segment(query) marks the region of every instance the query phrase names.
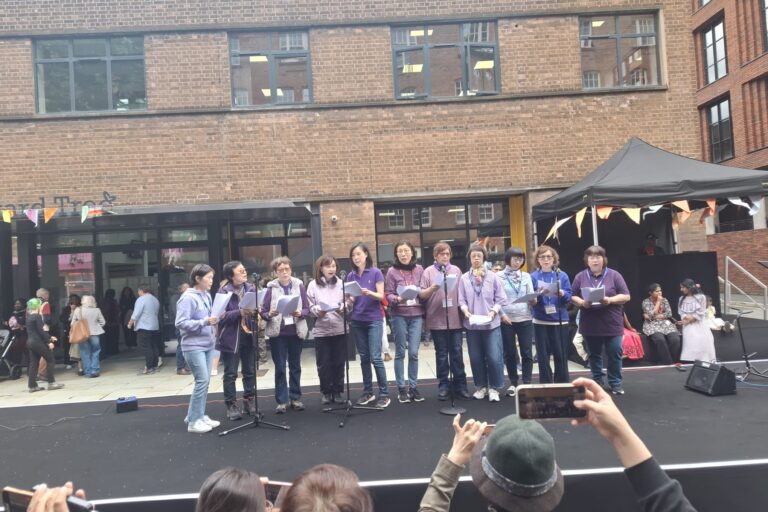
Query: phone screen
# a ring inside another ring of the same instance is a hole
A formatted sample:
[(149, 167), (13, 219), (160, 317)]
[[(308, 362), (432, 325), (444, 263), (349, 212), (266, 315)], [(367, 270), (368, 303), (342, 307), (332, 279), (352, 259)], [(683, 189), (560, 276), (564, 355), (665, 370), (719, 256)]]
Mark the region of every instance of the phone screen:
[(2, 492), (3, 504), (6, 512), (26, 512), (28, 506), (34, 493), (31, 491), (24, 490), (11, 487), (5, 487)]
[(583, 386), (574, 386), (567, 384), (565, 385), (543, 385), (521, 386), (517, 388), (516, 398), (518, 415), (522, 419), (543, 419), (580, 418), (586, 416), (586, 411), (578, 409), (574, 406), (574, 400), (583, 400), (585, 396), (585, 390)]

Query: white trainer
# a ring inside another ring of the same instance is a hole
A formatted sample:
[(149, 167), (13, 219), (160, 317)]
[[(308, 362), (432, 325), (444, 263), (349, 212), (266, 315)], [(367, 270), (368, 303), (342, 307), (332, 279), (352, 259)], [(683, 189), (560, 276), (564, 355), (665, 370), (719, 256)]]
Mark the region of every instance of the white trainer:
[(474, 392), (473, 397), (475, 399), (481, 400), (485, 398), (487, 394), (487, 388), (479, 388)]
[(205, 424), (209, 425), (212, 428), (216, 428), (220, 426), (220, 422), (216, 420), (211, 419), (209, 416), (205, 415), (202, 420)]
[(514, 397), (516, 394), (516, 387), (513, 385), (512, 385), (507, 389), (506, 394), (506, 395), (510, 397)]
[(193, 433), (198, 433), (200, 434), (210, 432), (213, 428), (202, 420), (197, 421), (188, 425), (188, 432)]
[(489, 402), (499, 402), (500, 400), (499, 392), (495, 389), (490, 389), (488, 392)]

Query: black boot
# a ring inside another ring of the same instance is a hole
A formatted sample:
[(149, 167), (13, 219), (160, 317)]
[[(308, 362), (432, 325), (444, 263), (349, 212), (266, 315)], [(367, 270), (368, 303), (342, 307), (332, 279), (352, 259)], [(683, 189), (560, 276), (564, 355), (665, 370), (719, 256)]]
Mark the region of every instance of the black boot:
[(255, 397), (243, 397), (243, 404), (242, 409), (244, 413), (252, 417), (254, 417), (256, 413)]
[(240, 408), (238, 407), (236, 402), (232, 402), (227, 404), (227, 418), (232, 421), (240, 420), (242, 418), (242, 414)]

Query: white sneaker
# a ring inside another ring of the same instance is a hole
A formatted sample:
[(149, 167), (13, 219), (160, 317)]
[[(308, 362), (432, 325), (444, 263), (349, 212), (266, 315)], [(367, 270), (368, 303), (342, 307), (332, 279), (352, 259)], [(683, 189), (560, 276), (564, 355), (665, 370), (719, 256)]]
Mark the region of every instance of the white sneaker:
[(474, 392), (473, 397), (475, 399), (481, 400), (485, 398), (487, 394), (487, 388), (479, 388)]
[(210, 432), (213, 428), (203, 420), (200, 420), (188, 425), (188, 432), (193, 433), (201, 433), (199, 434)]
[(510, 397), (514, 397), (516, 394), (516, 387), (513, 385), (512, 385), (507, 389), (506, 394), (506, 395)]
[(499, 402), (500, 400), (499, 392), (498, 391), (494, 389), (490, 389), (488, 393), (489, 401), (492, 402)]
[(220, 422), (216, 420), (211, 419), (209, 416), (205, 415), (202, 420), (205, 424), (209, 425), (212, 428), (216, 428), (220, 426)]

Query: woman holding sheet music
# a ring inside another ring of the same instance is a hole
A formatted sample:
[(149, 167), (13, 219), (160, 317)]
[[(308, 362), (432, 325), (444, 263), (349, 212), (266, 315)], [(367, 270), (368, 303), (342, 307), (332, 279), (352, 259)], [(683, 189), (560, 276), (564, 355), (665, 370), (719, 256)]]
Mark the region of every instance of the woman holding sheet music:
[[(281, 414), (285, 413), (288, 407), (298, 411), (304, 410), (300, 385), (302, 344), (308, 333), (307, 318), (309, 314), (309, 306), (305, 288), (302, 281), (292, 276), (291, 260), (287, 257), (283, 256), (272, 260), (271, 267), (278, 277), (267, 284), (266, 291), (261, 308), (262, 317), (267, 319), (266, 335), (270, 338), (271, 352), (275, 368), (275, 397), (277, 404), (276, 413)], [(286, 382), (286, 360), (290, 371), (290, 389)]]
[(518, 247), (512, 247), (506, 251), (504, 258), (506, 268), (498, 274), (502, 281), (508, 302), (501, 311), (501, 330), (504, 352), (504, 360), (511, 385), (507, 391), (507, 396), (514, 396), (519, 382), (517, 367), (518, 362), (517, 351), (517, 346), (519, 342), (523, 384), (530, 384), (532, 380), (532, 374), (533, 360), (532, 355), (533, 329), (531, 307), (527, 300), (534, 291), (534, 287), (529, 273), (523, 271), (522, 266), (526, 263), (525, 251)]
[(324, 405), (333, 402), (343, 402), (344, 374), (346, 351), (346, 342), (343, 311), (343, 283), (337, 276), (337, 262), (333, 256), (323, 255), (316, 260), (314, 267), (314, 279), (308, 284), (307, 295), (311, 315), (317, 318), (312, 332), (315, 343), (316, 362), (322, 396), (321, 400)]
[(498, 402), (504, 386), (503, 365), (503, 352), (499, 314), (507, 302), (501, 279), (484, 265), (488, 254), (482, 245), (474, 244), (469, 248), (468, 257), (471, 267), (469, 271), (463, 274), (459, 282), (459, 307), (464, 316), (463, 323), (467, 333), (468, 351), (476, 389), (473, 395), (475, 399), (483, 399), (487, 396), (490, 402)]
[[(568, 312), (566, 307), (571, 298), (571, 287), (568, 275), (559, 269), (559, 255), (555, 249), (546, 245), (540, 245), (534, 254), (539, 268), (530, 275), (538, 294), (533, 308), (533, 321), (540, 383), (566, 383), (570, 381), (568, 367), (568, 349), (570, 345)], [(554, 376), (550, 365), (550, 357), (554, 357)]]
[[(395, 370), (395, 378), (398, 388), (398, 402), (404, 403), (425, 401), (417, 389), (418, 367), (418, 356), (424, 311), (418, 295), (421, 291), (419, 284), (424, 271), (421, 265), (417, 264), (415, 248), (410, 241), (402, 240), (394, 246), (396, 260), (387, 273), (384, 288), (390, 307), (390, 318), (396, 349), (394, 366)], [(404, 377), (404, 361), (406, 350), (408, 354), (408, 383)]]
[[(220, 294), (231, 294), (224, 313), (219, 323), (216, 349), (220, 351), (224, 365), (223, 388), (227, 416), (229, 420), (240, 420), (243, 412), (253, 417), (255, 413), (255, 349), (253, 341), (255, 328), (256, 292), (255, 286), (247, 281), (247, 272), (241, 261), (231, 261), (222, 266), (225, 282), (218, 292)], [(237, 404), (236, 382), (239, 364), (242, 366), (242, 410)], [(240, 308), (246, 293), (253, 305), (244, 310)]]
[(598, 384), (603, 385), (603, 347), (606, 351), (608, 384), (612, 393), (618, 395), (623, 395), (622, 380), (622, 340), (624, 332), (624, 316), (623, 305), (630, 300), (630, 294), (624, 279), (616, 270), (608, 268), (605, 249), (599, 246), (589, 246), (584, 253), (584, 261), (587, 268), (575, 276), (573, 284), (573, 295), (572, 300), (581, 310), (579, 329), (587, 344), (592, 377)]

